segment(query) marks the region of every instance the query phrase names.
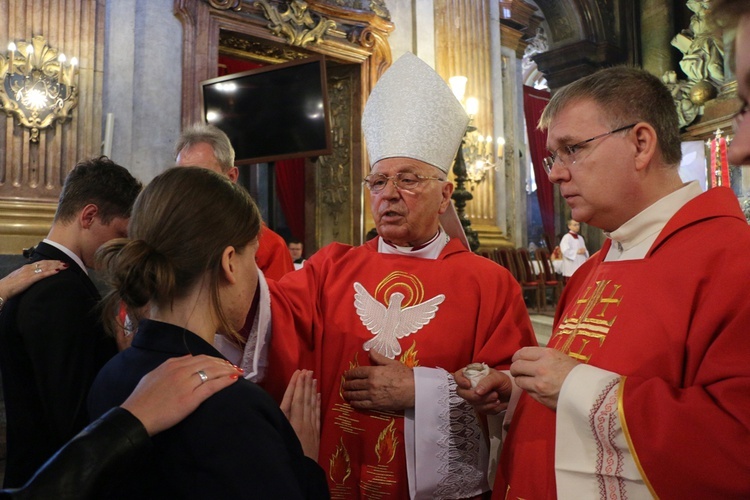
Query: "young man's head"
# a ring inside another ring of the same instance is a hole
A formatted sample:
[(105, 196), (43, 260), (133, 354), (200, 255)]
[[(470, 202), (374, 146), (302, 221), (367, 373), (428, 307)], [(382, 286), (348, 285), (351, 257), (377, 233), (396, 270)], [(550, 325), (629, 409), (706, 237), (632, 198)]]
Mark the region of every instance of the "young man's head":
[(234, 165), (235, 157), (235, 152), (227, 135), (215, 126), (209, 125), (197, 124), (183, 131), (175, 147), (176, 166), (195, 166), (210, 169), (227, 177), (235, 183), (239, 175), (239, 169)]
[(79, 163), (68, 175), (63, 186), (49, 238), (61, 243), (79, 256), (86, 266), (93, 267), (95, 251), (104, 243), (112, 239), (127, 236), (127, 226), (134, 201), (142, 189), (142, 184), (130, 174), (128, 170), (105, 157), (101, 157)]
[(568, 219), (568, 227), (569, 231), (576, 233), (576, 234), (580, 232), (580, 223), (572, 219)]

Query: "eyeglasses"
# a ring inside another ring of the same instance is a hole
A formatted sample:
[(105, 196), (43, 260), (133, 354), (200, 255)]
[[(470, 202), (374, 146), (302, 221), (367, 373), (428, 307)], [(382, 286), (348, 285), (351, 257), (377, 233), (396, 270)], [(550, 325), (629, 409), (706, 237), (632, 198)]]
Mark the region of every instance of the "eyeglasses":
[(618, 128), (609, 132), (601, 134), (591, 138), (582, 141), (573, 145), (563, 146), (559, 148), (543, 160), (543, 164), (547, 174), (549, 175), (556, 161), (559, 160), (565, 166), (569, 166), (575, 164), (578, 159), (577, 155), (581, 150), (582, 146), (590, 142), (603, 138), (612, 134), (626, 130), (633, 127), (638, 124), (636, 123), (630, 125)]
[(733, 132), (736, 134), (740, 126), (744, 121), (750, 111), (750, 106), (747, 102), (743, 101), (739, 110), (733, 115), (732, 120)]
[(390, 177), (381, 174), (372, 174), (365, 177), (363, 184), (373, 193), (379, 193), (384, 189), (389, 181), (393, 181), (395, 187), (400, 190), (412, 193), (420, 189), (421, 183), (432, 180), (443, 181), (446, 180), (439, 177), (430, 177), (406, 172), (402, 172)]

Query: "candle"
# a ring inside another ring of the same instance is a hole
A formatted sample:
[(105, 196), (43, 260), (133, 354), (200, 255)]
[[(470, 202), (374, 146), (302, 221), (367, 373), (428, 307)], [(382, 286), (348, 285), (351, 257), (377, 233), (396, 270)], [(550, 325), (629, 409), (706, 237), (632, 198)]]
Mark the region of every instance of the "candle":
[(32, 67), (31, 59), (34, 52), (33, 46), (30, 44), (28, 44), (25, 49), (26, 55), (26, 73), (29, 74), (31, 73)]
[(475, 116), (478, 113), (479, 103), (477, 99), (473, 97), (466, 98), (466, 110), (467, 114), (471, 117)]
[(73, 84), (75, 77), (76, 68), (78, 64), (78, 61), (76, 57), (72, 57), (70, 63), (69, 74), (69, 78), (67, 84), (71, 86), (73, 86)]
[(13, 71), (14, 57), (14, 53), (16, 49), (16, 45), (12, 42), (8, 44), (9, 58), (9, 67), (8, 72), (9, 74), (13, 74), (14, 70)]
[(58, 63), (57, 80), (58, 86), (61, 82), (61, 79), (62, 75), (63, 67), (66, 60), (66, 57), (64, 53), (60, 53), (59, 57), (58, 58)]

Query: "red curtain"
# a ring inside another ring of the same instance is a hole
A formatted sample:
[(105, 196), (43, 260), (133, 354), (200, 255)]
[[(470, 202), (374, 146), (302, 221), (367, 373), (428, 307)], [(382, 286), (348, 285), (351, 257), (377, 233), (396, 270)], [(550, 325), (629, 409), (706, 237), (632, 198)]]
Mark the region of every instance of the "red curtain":
[(305, 233), (304, 203), (305, 199), (304, 170), (305, 158), (275, 161), (276, 193), (291, 233), (294, 238), (304, 241)]
[(218, 66), (218, 77), (250, 70), (263, 66), (264, 65), (256, 62), (233, 58), (225, 55), (219, 55)]
[(544, 233), (554, 242), (556, 238), (554, 228), (554, 198), (553, 191), (554, 185), (549, 181), (543, 166), (543, 158), (548, 155), (546, 147), (547, 133), (537, 129), (537, 125), (544, 109), (551, 98), (548, 90), (540, 90), (527, 86), (523, 86), (524, 100), (524, 111), (531, 158), (537, 185), (537, 197), (539, 203)]

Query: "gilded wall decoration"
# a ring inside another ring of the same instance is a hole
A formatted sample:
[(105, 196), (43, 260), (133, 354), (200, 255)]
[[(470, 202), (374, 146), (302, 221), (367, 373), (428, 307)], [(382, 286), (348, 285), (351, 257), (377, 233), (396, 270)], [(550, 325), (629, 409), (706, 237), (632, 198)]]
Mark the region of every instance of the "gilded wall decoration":
[(38, 144), (40, 131), (53, 125), (54, 121), (62, 123), (68, 120), (72, 111), (78, 105), (78, 92), (75, 84), (77, 72), (77, 59), (72, 57), (71, 62), (66, 62), (66, 57), (56, 49), (49, 46), (44, 36), (34, 36), (31, 42), (19, 41), (17, 48), (15, 43), (10, 44), (7, 57), (0, 57), (0, 100), (3, 109), (8, 116), (15, 116), (20, 125), (31, 130), (29, 141)]
[(336, 27), (336, 22), (318, 15), (314, 17), (308, 10), (308, 4), (301, 0), (292, 0), (286, 12), (279, 12), (277, 8), (265, 0), (257, 0), (254, 5), (261, 6), (267, 19), (272, 22), (267, 26), (271, 32), (286, 39), (291, 45), (303, 47), (312, 42), (320, 43), (328, 31)]
[(244, 37), (232, 32), (222, 31), (219, 39), (220, 47), (220, 51), (224, 53), (237, 55), (242, 58), (255, 60), (264, 63), (277, 64), (289, 61), (308, 58), (311, 54), (298, 50), (294, 47), (283, 45), (274, 45), (267, 42), (256, 39)]
[(348, 228), (352, 225), (347, 209), (352, 203), (351, 177), (353, 168), (351, 155), (352, 103), (353, 87), (351, 77), (344, 72), (333, 72), (328, 79), (328, 88), (330, 104), (333, 155), (319, 157), (317, 164), (319, 173), (316, 184), (318, 218), (322, 223), (318, 225), (319, 230), (316, 238), (321, 246), (333, 241), (347, 241), (352, 237)]
[(707, 19), (710, 3), (705, 0), (688, 0), (686, 5), (693, 13), (688, 28), (684, 29), (673, 38), (671, 42), (683, 55), (679, 64), (687, 79), (678, 79), (675, 71), (665, 71), (662, 79), (671, 92), (677, 108), (680, 126), (684, 127), (691, 124), (703, 113), (702, 106), (708, 101), (717, 96), (718, 90), (724, 83), (724, 51), (722, 38), (714, 36), (714, 32)]

